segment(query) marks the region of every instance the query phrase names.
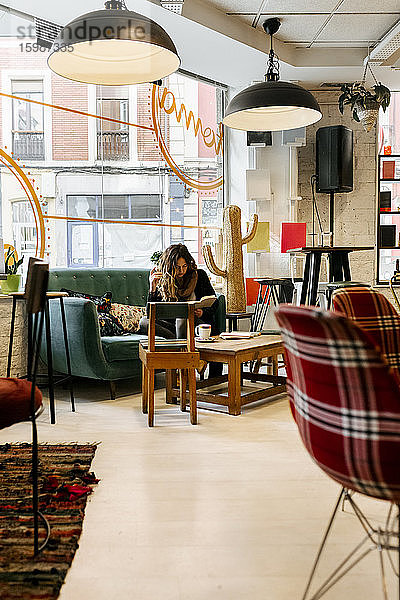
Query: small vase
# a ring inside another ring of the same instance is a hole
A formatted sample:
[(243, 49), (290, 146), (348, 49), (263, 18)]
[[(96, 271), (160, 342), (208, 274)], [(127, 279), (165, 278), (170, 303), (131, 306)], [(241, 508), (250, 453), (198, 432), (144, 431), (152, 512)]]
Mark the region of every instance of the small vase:
[(20, 286), (21, 279), (21, 275), (19, 274), (8, 274), (6, 280), (1, 281), (1, 291), (3, 294), (7, 294), (18, 291)]
[(355, 106), (356, 111), (362, 125), (365, 131), (368, 132), (373, 128), (376, 123), (379, 113), (380, 104), (374, 100), (366, 98), (364, 101), (364, 105), (357, 103)]

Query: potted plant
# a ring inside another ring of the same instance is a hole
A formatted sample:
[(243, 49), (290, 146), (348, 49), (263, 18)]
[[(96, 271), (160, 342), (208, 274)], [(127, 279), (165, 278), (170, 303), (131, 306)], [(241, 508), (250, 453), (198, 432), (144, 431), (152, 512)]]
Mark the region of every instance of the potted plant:
[(155, 251), (152, 255), (150, 259), (151, 262), (154, 263), (155, 266), (157, 266), (163, 252), (163, 251), (158, 250), (160, 251)]
[(361, 123), (365, 131), (369, 132), (377, 121), (379, 110), (381, 107), (385, 112), (390, 103), (391, 94), (389, 89), (378, 81), (372, 88), (368, 89), (364, 86), (365, 80), (361, 81), (363, 82), (350, 84), (343, 84), (341, 87), (341, 94), (338, 100), (339, 110), (343, 115), (345, 105), (350, 105), (352, 112), (352, 118), (356, 121)]
[(21, 274), (17, 273), (18, 269), (22, 263), (24, 257), (18, 260), (17, 254), (15, 249), (8, 247), (8, 248), (5, 260), (5, 270), (7, 275), (7, 279), (1, 282), (1, 291), (5, 294), (18, 291), (20, 286)]

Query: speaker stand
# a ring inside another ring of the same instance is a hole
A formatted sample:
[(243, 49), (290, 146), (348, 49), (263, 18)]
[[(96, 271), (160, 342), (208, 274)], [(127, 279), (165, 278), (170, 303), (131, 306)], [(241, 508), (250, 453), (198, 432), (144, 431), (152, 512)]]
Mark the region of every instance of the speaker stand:
[(329, 219), (329, 224), (331, 235), (331, 246), (334, 246), (334, 197), (335, 193), (334, 191), (330, 191), (330, 198)]

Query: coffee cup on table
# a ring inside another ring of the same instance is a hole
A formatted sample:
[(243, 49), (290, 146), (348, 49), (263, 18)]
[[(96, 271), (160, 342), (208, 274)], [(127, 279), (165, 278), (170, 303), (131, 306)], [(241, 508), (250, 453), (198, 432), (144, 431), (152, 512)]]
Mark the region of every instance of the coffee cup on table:
[(209, 339), (211, 335), (211, 325), (209, 324), (199, 324), (195, 329), (195, 336), (203, 340)]

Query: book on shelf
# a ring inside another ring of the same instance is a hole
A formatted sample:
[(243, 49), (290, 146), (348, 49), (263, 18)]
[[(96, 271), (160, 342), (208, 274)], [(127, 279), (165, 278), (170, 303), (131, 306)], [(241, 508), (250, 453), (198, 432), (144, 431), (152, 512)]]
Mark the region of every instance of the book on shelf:
[(261, 335), (261, 333), (259, 332), (237, 331), (233, 331), (231, 332), (223, 332), (220, 334), (220, 338), (229, 340), (230, 339), (250, 339)]

